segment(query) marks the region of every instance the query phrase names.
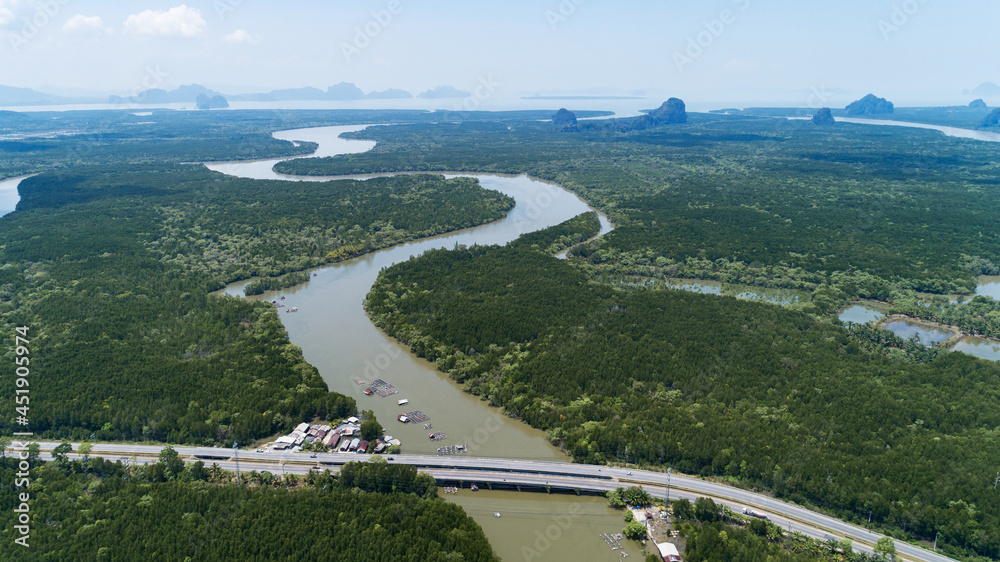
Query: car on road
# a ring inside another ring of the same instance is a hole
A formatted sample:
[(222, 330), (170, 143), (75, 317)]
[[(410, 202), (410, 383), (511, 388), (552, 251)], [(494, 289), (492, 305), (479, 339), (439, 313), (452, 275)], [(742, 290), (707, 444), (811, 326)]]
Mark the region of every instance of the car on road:
[(394, 459), (394, 457), (390, 456), (388, 458), (387, 456), (387, 461), (393, 461)]
[(625, 474), (629, 476), (633, 475), (633, 473), (631, 471), (627, 471)]
[(256, 451), (258, 453), (262, 453), (265, 451), (261, 448), (257, 448)]
[(317, 453), (312, 453), (310, 456), (310, 458), (317, 458)]

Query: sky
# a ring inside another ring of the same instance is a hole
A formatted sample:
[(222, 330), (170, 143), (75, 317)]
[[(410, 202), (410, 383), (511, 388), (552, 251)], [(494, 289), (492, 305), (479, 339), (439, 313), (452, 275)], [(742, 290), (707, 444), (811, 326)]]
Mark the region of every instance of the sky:
[(995, 32), (1000, 2), (985, 0), (842, 0), (837, 2), (809, 0), (618, 0), (464, 1), (442, 0), (204, 0), (168, 1), (0, 0), (0, 84), (60, 93), (82, 90), (105, 94), (197, 83), (231, 94), (306, 86), (324, 88), (345, 80), (367, 91), (399, 87), (415, 93), (445, 84), (469, 91), (485, 83), (499, 97), (557, 93), (667, 95), (717, 102), (778, 102), (800, 106), (828, 105), (869, 91), (899, 102), (969, 102), (962, 92), (988, 80), (1000, 83), (1000, 35)]

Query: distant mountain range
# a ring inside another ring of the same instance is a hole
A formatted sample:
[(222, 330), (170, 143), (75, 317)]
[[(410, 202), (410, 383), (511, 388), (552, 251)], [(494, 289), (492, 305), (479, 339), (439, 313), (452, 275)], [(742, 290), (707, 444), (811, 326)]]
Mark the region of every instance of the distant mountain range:
[[(148, 104), (185, 103), (196, 105), (201, 96), (210, 99), (220, 97), (229, 101), (337, 101), (371, 99), (407, 99), (415, 97), (410, 92), (400, 89), (390, 89), (366, 93), (353, 83), (341, 82), (324, 90), (312, 87), (273, 90), (272, 92), (227, 95), (197, 84), (184, 85), (172, 90), (155, 88), (146, 90), (133, 96), (111, 95), (105, 98), (95, 97), (73, 97), (50, 94), (27, 88), (0, 86), (0, 106), (83, 104), (106, 103), (118, 104), (123, 103)], [(448, 86), (441, 86), (421, 93), (417, 97), (429, 99), (467, 98), (473, 94)], [(212, 106), (222, 106), (220, 102)]]
[(425, 99), (437, 99), (460, 98), (471, 97), (471, 93), (459, 90), (451, 86), (439, 86), (439, 87), (420, 93), (418, 97)]
[(324, 90), (312, 87), (275, 90), (267, 93), (258, 93), (234, 95), (227, 96), (229, 100), (236, 101), (293, 101), (308, 100), (312, 101), (333, 100), (386, 99), (398, 99), (413, 98), (412, 94), (404, 90), (394, 89), (382, 91), (373, 91), (367, 94), (352, 83), (341, 82)]
[(221, 95), (220, 93), (196, 84), (184, 85), (170, 91), (156, 88), (146, 90), (138, 94), (134, 98), (112, 95), (102, 102), (115, 104), (122, 103), (154, 104), (169, 103), (196, 103), (200, 95), (210, 98)]
[(6, 86), (0, 85), (0, 105), (39, 105), (91, 103), (102, 103), (106, 100), (100, 98), (78, 97), (63, 96), (52, 94), (48, 94), (31, 89)]
[(962, 94), (984, 97), (1000, 97), (1000, 86), (992, 82), (984, 82), (972, 90), (964, 90)]

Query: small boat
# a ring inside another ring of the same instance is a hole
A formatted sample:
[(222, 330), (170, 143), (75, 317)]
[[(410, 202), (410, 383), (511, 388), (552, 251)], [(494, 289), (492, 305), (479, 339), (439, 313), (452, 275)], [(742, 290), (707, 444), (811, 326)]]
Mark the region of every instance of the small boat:
[(280, 296), (280, 300), (285, 300), (285, 296), (281, 295), (283, 296)]
[(397, 404), (400, 406), (402, 406), (408, 404), (408, 399), (400, 399), (402, 400), (398, 400)]
[(499, 518), (501, 517), (501, 513), (497, 511), (498, 512), (494, 512), (494, 517)]
[(287, 313), (288, 313), (292, 310), (286, 308), (285, 311)]
[(373, 390), (370, 388), (365, 388), (364, 390), (364, 394), (370, 396), (373, 394)]
[(314, 277), (316, 277), (318, 274), (314, 272), (312, 275)]
[(292, 307), (292, 312), (297, 312), (298, 310), (298, 308), (296, 307)]
[(403, 423), (407, 423), (409, 420), (408, 416), (402, 414), (397, 417), (398, 421), (402, 422)]

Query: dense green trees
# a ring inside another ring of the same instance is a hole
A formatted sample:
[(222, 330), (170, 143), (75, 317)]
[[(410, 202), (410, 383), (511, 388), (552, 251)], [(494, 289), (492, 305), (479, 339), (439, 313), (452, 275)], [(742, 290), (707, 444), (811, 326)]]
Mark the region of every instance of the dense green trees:
[[(591, 269), (586, 273), (540, 254), (583, 238), (563, 233), (508, 247), (436, 252), (386, 271), (368, 299), (368, 309), (382, 326), (462, 381), (470, 391), (541, 428), (582, 462), (619, 459), (723, 476), (854, 517), (866, 516), (901, 533), (929, 539), (937, 532), (950, 551), (1000, 557), (1000, 513), (988, 486), (1000, 448), (996, 434), (997, 366), (955, 355), (938, 357), (865, 332), (849, 333), (802, 313), (826, 314), (851, 297), (886, 298), (910, 290), (945, 293), (970, 291), (975, 277), (1000, 261), (995, 162), (998, 146), (950, 139), (932, 132), (844, 125), (823, 129), (773, 118), (691, 115), (687, 124), (622, 133), (604, 129), (565, 134), (521, 115), (474, 123), (466, 114), (395, 115), (407, 125), (355, 134), (381, 141), (371, 153), (284, 163), (280, 170), (312, 174), (416, 170), (527, 172), (575, 190), (617, 220), (616, 232), (575, 252)], [(354, 254), (440, 228), (470, 214), (470, 200), (483, 220), (502, 212), (509, 203), (434, 177), (411, 207), (406, 181), (299, 186), (292, 195), (275, 195), (271, 186), (158, 163), (124, 170), (77, 168), (24, 183), (22, 209), (1, 222), (0, 313), (6, 325), (30, 324), (40, 332), (38, 365), (50, 383), (39, 387), (31, 424), (45, 435), (199, 441), (254, 438), (300, 419), (355, 408), (351, 400), (328, 392), (267, 308), (204, 295), (222, 281), (256, 275), (274, 277)], [(294, 149), (266, 134), (282, 119), (254, 114), (182, 119), (156, 113), (149, 133), (126, 134), (133, 118), (121, 115), (95, 137), (23, 138), (0, 142), (5, 176), (87, 161), (138, 164), (270, 155)], [(729, 299), (672, 293), (626, 292), (592, 282), (603, 275), (698, 277), (806, 290), (811, 300), (797, 312)], [(52, 131), (51, 119), (2, 114), (0, 131)], [(993, 329), (988, 304), (976, 303), (960, 321)], [(330, 114), (298, 113), (283, 124), (333, 124)], [(344, 218), (335, 203), (351, 209), (375, 208), (374, 214)], [(445, 213), (433, 204), (439, 198), (460, 202)], [(936, 316), (960, 314), (945, 307), (929, 307)], [(373, 114), (357, 114), (341, 122), (363, 122)]]
[(645, 525), (636, 521), (631, 521), (627, 523), (622, 532), (625, 537), (629, 539), (639, 541), (647, 539), (647, 534)]
[(365, 410), (362, 414), (363, 420), (360, 427), (361, 435), (362, 439), (370, 442), (383, 436), (383, 427), (377, 420), (372, 410)]
[(1000, 339), (1000, 302), (988, 297), (978, 296), (968, 301), (960, 303), (951, 302), (945, 297), (922, 298), (913, 294), (896, 294), (892, 300), (891, 312), (929, 320), (959, 327), (968, 332), (990, 338)]
[(691, 562), (705, 562), (728, 561), (751, 562), (763, 560), (782, 562), (828, 560), (861, 560), (857, 558), (842, 558), (838, 556), (828, 556), (824, 557), (790, 552), (784, 548), (780, 538), (778, 542), (771, 542), (765, 537), (743, 528), (714, 522), (715, 523), (685, 524), (680, 527), (682, 536), (685, 540), (684, 559)]
[(877, 556), (854, 551), (850, 540), (839, 541), (832, 539), (821, 541), (809, 538), (798, 532), (787, 533), (772, 522), (732, 513), (708, 498), (698, 498), (694, 508), (686, 498), (671, 503), (675, 524), (685, 541), (684, 559), (695, 561), (756, 561), (761, 560), (790, 561), (861, 562), (879, 560)]
[(308, 154), (316, 149), (314, 143), (293, 143), (273, 138), (274, 131), (309, 127), (377, 123), (435, 122), (452, 114), (456, 120), (511, 120), (548, 118), (549, 113), (540, 111), (513, 112), (498, 114), (488, 112), (434, 113), (417, 110), (303, 110), (297, 111), (239, 110), (208, 112), (155, 109), (148, 114), (136, 114), (134, 108), (122, 103), (121, 109), (62, 112), (0, 112), (0, 178), (50, 170), (100, 164), (130, 165), (154, 162), (189, 162), (258, 159)]
[[(347, 479), (312, 473), (303, 485), (265, 473), (244, 473), (244, 487), (234, 483), (235, 476), (197, 464), (185, 466), (167, 449), (158, 463), (130, 468), (99, 458), (82, 461), (40, 463), (32, 469), (31, 498), (32, 524), (28, 550), (7, 539), (0, 544), (0, 559), (57, 561), (70, 560), (406, 560), (459, 560), (491, 562), (497, 560), (480, 527), (457, 505), (437, 499), (433, 479), (408, 467), (352, 463), (345, 467)], [(13, 532), (18, 489), (8, 484), (0, 488), (0, 525)], [(0, 478), (14, 482), (15, 459), (0, 459)]]
[(652, 504), (652, 497), (640, 486), (631, 486), (627, 488), (618, 488), (608, 491), (606, 495), (608, 499), (609, 506), (616, 508), (622, 508), (629, 506), (643, 507)]
[(894, 542), (890, 537), (883, 537), (878, 540), (874, 550), (875, 553), (889, 560), (895, 560), (896, 550)]
[[(97, 167), (39, 175), (22, 183), (19, 210), (0, 221), (0, 312), (8, 334), (16, 324), (32, 328), (32, 372), (46, 373), (32, 389), (31, 429), (38, 435), (55, 438), (141, 439), (196, 443), (250, 441), (290, 429), (295, 423), (316, 417), (336, 419), (355, 413), (354, 400), (328, 391), (317, 370), (303, 360), (301, 350), (290, 343), (273, 306), (208, 295), (227, 281), (259, 274), (279, 273), (337, 260), (336, 250), (356, 245), (364, 251), (419, 236), (496, 219), (511, 206), (508, 198), (481, 188), (471, 180), (423, 176), (373, 179), (369, 182), (280, 183), (230, 178), (198, 167), (163, 164), (129, 168)], [(13, 378), (4, 378), (0, 389), (13, 395)], [(0, 424), (10, 430), (10, 418)], [(6, 348), (9, 363), (14, 349)]]
[(592, 212), (582, 214), (553, 227), (522, 235), (510, 244), (515, 247), (524, 246), (550, 254), (554, 254), (566, 248), (594, 237), (600, 232), (600, 224), (597, 214)]
[(118, 218), (125, 212), (137, 213), (136, 222), (121, 230), (134, 238), (120, 242), (144, 246), (153, 257), (214, 278), (219, 283), (255, 276), (274, 276), (354, 256), (416, 238), (480, 224), (502, 217), (514, 202), (508, 197), (480, 188), (473, 178), (444, 179), (440, 176), (407, 176), (326, 182), (295, 183), (234, 178), (196, 166), (162, 165), (134, 167), (126, 171), (116, 167), (91, 167), (84, 172), (54, 172), (23, 181), (19, 209), (59, 215), (54, 220), (62, 219), (72, 205), (93, 203), (87, 210), (103, 211), (108, 218)]
[(345, 464), (338, 473), (338, 485), (342, 488), (348, 489), (357, 488), (368, 492), (387, 493), (394, 492), (411, 493), (420, 497), (433, 498), (437, 495), (434, 479), (425, 473), (418, 473), (414, 465), (390, 464), (377, 456), (372, 462), (353, 462)]
[[(687, 472), (721, 476), (770, 489), (778, 495), (827, 507), (848, 518), (867, 518), (869, 510), (877, 523), (927, 539), (940, 530), (947, 544), (994, 556), (1000, 553), (1000, 513), (990, 485), (1000, 441), (995, 433), (1000, 417), (993, 405), (1000, 397), (1000, 365), (953, 353), (915, 361), (869, 353), (846, 330), (802, 313), (767, 304), (676, 291), (618, 290), (592, 282), (573, 265), (513, 243), (510, 247), (485, 247), (433, 252), (386, 269), (365, 300), (374, 322), (452, 375), (469, 391), (544, 430), (579, 461), (598, 463), (613, 459), (646, 464), (670, 465)], [(957, 509), (955, 501), (975, 508)]]
[(523, 123), (513, 126), (498, 123), (418, 124), (371, 130), (353, 135), (380, 141), (374, 151), (330, 159), (300, 159), (280, 164), (283, 172), (317, 174), (420, 170), (489, 171), (530, 174), (568, 187), (616, 219), (618, 228), (594, 246), (594, 262), (613, 267), (633, 264), (672, 268), (674, 276), (706, 275), (704, 270), (689, 271), (690, 260), (739, 262), (753, 271), (751, 285), (803, 274), (817, 275), (826, 283), (837, 273), (863, 272), (873, 283), (858, 288), (864, 296), (876, 296), (881, 284), (937, 293), (969, 292), (974, 276), (962, 254), (1000, 263), (1000, 239), (991, 225), (1000, 220), (996, 192), (984, 187), (997, 178), (990, 165), (1000, 150), (995, 144), (952, 139), (932, 131), (854, 125), (820, 128), (783, 119), (693, 114), (688, 123), (623, 134), (606, 131), (565, 135), (544, 124)]
[(270, 278), (256, 279), (247, 285), (244, 289), (245, 296), (259, 295), (269, 291), (274, 291), (304, 283), (309, 280), (309, 276), (308, 272), (294, 272), (275, 278)]

